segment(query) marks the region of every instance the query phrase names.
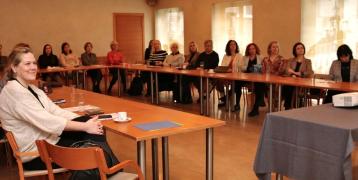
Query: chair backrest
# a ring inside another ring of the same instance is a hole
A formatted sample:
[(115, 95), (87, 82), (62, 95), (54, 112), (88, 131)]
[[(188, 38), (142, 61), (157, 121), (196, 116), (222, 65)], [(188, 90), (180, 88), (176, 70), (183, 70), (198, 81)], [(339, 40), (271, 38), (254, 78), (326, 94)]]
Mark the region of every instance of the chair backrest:
[[(20, 151), (19, 150), (19, 149), (15, 139), (12, 133), (13, 132), (9, 132), (9, 131), (5, 133), (7, 139), (14, 153), (14, 154)], [(16, 155), (15, 158), (17, 159)]]
[(332, 78), (327, 74), (314, 74), (314, 79), (320, 79), (329, 80)]
[(101, 179), (106, 179), (106, 176), (104, 172), (108, 169), (104, 155), (102, 149), (97, 147), (79, 148), (74, 148), (64, 147), (53, 145), (49, 143), (44, 140), (37, 140), (36, 142), (41, 158), (45, 163), (48, 170), (49, 180), (54, 179), (52, 167), (51, 163), (55, 163), (60, 166), (67, 169), (74, 170), (85, 170), (99, 168)]

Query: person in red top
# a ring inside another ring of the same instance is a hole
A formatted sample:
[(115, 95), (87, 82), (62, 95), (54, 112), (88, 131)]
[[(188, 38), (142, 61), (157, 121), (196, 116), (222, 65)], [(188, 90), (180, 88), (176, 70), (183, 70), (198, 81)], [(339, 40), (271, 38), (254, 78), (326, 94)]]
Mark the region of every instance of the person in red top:
[[(110, 45), (111, 49), (111, 50), (107, 55), (107, 64), (110, 65), (118, 65), (124, 62), (124, 58), (123, 54), (119, 51), (119, 46), (118, 42), (114, 41), (112, 41)], [(118, 79), (118, 69), (114, 68), (112, 68), (109, 70), (112, 77), (109, 87), (107, 91), (109, 95), (110, 94), (113, 86), (116, 82)], [(126, 79), (125, 72), (124, 70), (120, 70), (121, 81), (123, 86), (123, 90), (126, 91)]]

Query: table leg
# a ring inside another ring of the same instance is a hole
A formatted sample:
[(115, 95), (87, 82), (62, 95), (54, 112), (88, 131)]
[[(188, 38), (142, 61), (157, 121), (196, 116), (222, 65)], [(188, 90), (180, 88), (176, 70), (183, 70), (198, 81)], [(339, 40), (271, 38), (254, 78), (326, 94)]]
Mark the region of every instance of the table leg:
[(282, 87), (280, 83), (278, 86), (278, 106), (277, 110), (280, 111), (281, 111), (281, 99), (282, 95), (281, 97), (281, 91)]
[(163, 180), (169, 180), (169, 155), (168, 144), (169, 146), (168, 141), (168, 137), (162, 137), (162, 156), (163, 172)]
[(79, 71), (76, 71), (76, 88), (79, 88)]
[(105, 68), (104, 73), (104, 86), (105, 84), (104, 94), (107, 94), (107, 87), (109, 72), (109, 68)]
[(87, 71), (85, 70), (84, 69), (83, 76), (83, 89), (86, 90), (87, 90), (86, 84), (87, 86), (86, 79), (86, 75)]
[(225, 85), (226, 89), (225, 87), (225, 94), (226, 94), (225, 98), (226, 104), (225, 103), (226, 107), (225, 106), (226, 110), (227, 111), (229, 111), (230, 106), (229, 103), (230, 103), (229, 100), (229, 85)]
[(206, 180), (212, 180), (213, 178), (213, 128), (210, 128), (206, 129)]
[(283, 176), (278, 173), (276, 173), (276, 180), (283, 180)]
[(231, 101), (230, 105), (232, 105), (231, 108), (232, 109), (234, 109), (235, 104), (238, 104), (239, 106), (240, 102), (235, 102), (236, 100), (235, 84), (235, 81), (232, 81), (231, 94)]
[(200, 114), (203, 115), (204, 114), (204, 110), (203, 97), (204, 97), (203, 94), (203, 77), (200, 77), (200, 98), (199, 96), (200, 100)]
[(144, 140), (137, 142), (137, 160), (143, 174), (145, 180), (146, 178), (146, 141)]
[(183, 99), (182, 98), (182, 75), (179, 75), (179, 99), (181, 103)]
[(209, 83), (209, 78), (206, 78), (206, 115), (209, 116), (209, 100), (210, 96)]
[(158, 139), (153, 139), (151, 140), (152, 150), (152, 168), (153, 180), (159, 180), (159, 176), (158, 163)]
[(273, 84), (270, 84), (269, 87), (269, 112), (272, 112), (273, 100), (272, 94), (273, 92)]
[(156, 88), (155, 92), (156, 94), (156, 103), (158, 106), (159, 102), (159, 96), (158, 81), (158, 74), (159, 73), (155, 72), (155, 84)]
[(117, 81), (118, 85), (118, 97), (122, 96), (121, 95), (121, 84), (120, 86), (121, 82), (121, 78), (122, 78), (120, 75), (120, 68), (118, 68), (117, 70), (117, 74), (118, 80), (117, 78), (118, 83)]
[[(154, 87), (153, 82), (153, 72), (150, 72), (150, 81), (151, 95), (151, 101), (153, 105), (154, 103), (154, 89), (153, 85)], [(148, 85), (149, 87), (149, 84)]]

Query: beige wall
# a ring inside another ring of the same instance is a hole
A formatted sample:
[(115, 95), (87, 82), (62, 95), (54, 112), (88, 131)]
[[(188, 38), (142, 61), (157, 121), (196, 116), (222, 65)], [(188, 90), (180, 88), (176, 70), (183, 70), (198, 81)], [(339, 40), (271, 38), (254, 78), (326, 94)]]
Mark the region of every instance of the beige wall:
[(99, 56), (105, 56), (109, 48), (109, 44), (113, 39), (113, 17), (112, 13), (144, 13), (144, 17), (145, 43), (152, 39), (153, 31), (153, 8), (146, 5), (145, 0), (0, 0), (0, 41), (3, 45), (3, 54), (7, 55), (15, 44), (19, 42), (28, 42), (32, 47), (37, 57), (42, 51), (43, 44), (49, 43), (53, 45), (56, 54), (60, 53), (60, 44), (65, 41), (69, 42), (75, 54), (80, 55), (83, 51), (83, 44), (90, 40), (94, 45), (94, 52)]
[[(279, 40), (281, 47), (281, 54), (287, 57), (291, 56), (291, 50), (292, 46), (295, 42), (300, 40), (300, 12), (301, 0), (252, 0), (253, 6), (253, 41), (257, 43), (263, 51), (262, 54), (266, 55), (267, 44), (273, 40)], [(211, 15), (212, 4), (219, 2), (232, 2), (227, 0), (160, 0), (155, 9), (175, 7), (181, 7), (184, 12), (184, 40), (186, 45), (193, 40), (197, 42), (201, 50), (203, 49), (203, 41), (207, 39), (211, 39), (211, 21), (212, 13)]]

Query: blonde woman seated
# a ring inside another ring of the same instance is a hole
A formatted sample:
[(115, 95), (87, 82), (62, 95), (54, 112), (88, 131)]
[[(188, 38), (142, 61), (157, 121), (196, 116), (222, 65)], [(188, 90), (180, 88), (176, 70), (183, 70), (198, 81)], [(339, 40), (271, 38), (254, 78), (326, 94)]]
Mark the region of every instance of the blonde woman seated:
[[(273, 41), (269, 43), (267, 50), (268, 56), (263, 59), (262, 69), (262, 73), (277, 75), (283, 75), (285, 72), (286, 64), (284, 58), (284, 57), (279, 54), (279, 44), (277, 41)], [(278, 109), (277, 104), (278, 106), (278, 99), (276, 98), (278, 94), (278, 86), (274, 86), (273, 89), (274, 98), (273, 99), (273, 107), (277, 109)], [(253, 113), (249, 113), (250, 116), (258, 115), (258, 110), (259, 109), (254, 109)], [(258, 107), (254, 105), (256, 107), (254, 108)]]
[[(229, 40), (226, 46), (225, 50), (226, 54), (225, 54), (221, 63), (221, 66), (228, 66), (231, 70), (233, 72), (238, 72), (240, 68), (239, 69), (239, 65), (242, 60), (242, 56), (239, 52), (239, 47), (236, 41), (234, 40)], [(228, 84), (229, 82), (230, 81), (222, 80), (218, 80), (217, 82), (216, 89), (219, 91), (220, 95), (220, 102), (218, 103), (218, 107), (220, 107), (225, 106), (226, 102), (226, 97), (224, 91), (224, 86)], [(241, 93), (239, 96), (241, 97)]]
[[(95, 117), (91, 118), (86, 116), (81, 116), (66, 110), (62, 109), (56, 105), (48, 98), (44, 92), (30, 82), (36, 79), (37, 71), (37, 62), (29, 47), (15, 47), (9, 56), (9, 65), (7, 68), (7, 73), (6, 84), (0, 94), (0, 117), (2, 128), (13, 133), (20, 152), (30, 152), (37, 151), (35, 141), (43, 139), (52, 144), (67, 147), (71, 146), (73, 143), (84, 140), (90, 140), (105, 143), (105, 136), (103, 136), (103, 127), (100, 121)], [(46, 169), (45, 165), (38, 156), (33, 156), (29, 157), (22, 157), (24, 168), (28, 170), (33, 170)], [(59, 166), (54, 165), (55, 168)]]
[[(303, 43), (299, 42), (293, 46), (293, 48), (292, 53), (294, 57), (288, 60), (287, 65), (286, 75), (293, 77), (307, 78), (313, 76), (312, 64), (310, 59), (308, 59), (304, 56), (305, 54), (305, 47)], [(284, 103), (285, 110), (293, 108), (292, 107), (292, 96), (294, 91), (294, 87), (292, 86), (283, 86), (282, 93), (285, 102)]]

